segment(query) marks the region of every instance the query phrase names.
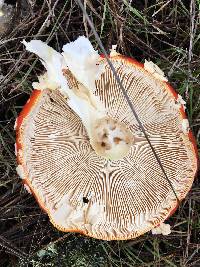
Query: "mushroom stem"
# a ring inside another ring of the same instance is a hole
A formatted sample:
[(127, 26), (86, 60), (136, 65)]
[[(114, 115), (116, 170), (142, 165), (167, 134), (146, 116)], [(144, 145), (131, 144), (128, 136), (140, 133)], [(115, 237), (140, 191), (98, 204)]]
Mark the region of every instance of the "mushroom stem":
[(95, 122), (92, 129), (91, 143), (96, 153), (108, 159), (115, 160), (117, 160), (123, 157), (128, 153), (131, 146), (133, 142), (133, 138), (131, 133), (130, 132), (123, 123), (117, 121), (112, 118), (108, 117), (103, 118), (95, 121)]

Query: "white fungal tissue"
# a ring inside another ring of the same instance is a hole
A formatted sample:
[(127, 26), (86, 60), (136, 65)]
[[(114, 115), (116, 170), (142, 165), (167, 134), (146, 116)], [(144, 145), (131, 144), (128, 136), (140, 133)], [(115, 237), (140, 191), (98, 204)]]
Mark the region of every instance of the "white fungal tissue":
[(178, 94), (178, 98), (176, 100), (178, 104), (178, 105), (180, 108), (182, 104), (184, 111), (186, 110), (186, 102), (182, 97), (182, 96)]
[(117, 45), (112, 45), (112, 48), (110, 50), (110, 57), (114, 57), (119, 55), (121, 54), (116, 51), (117, 47)]
[(163, 81), (167, 82), (168, 80), (165, 76), (163, 71), (154, 63), (151, 61), (149, 61), (145, 60), (144, 67), (144, 69), (150, 73), (156, 78), (162, 81)]
[(95, 80), (98, 79), (103, 70), (102, 67), (100, 67), (98, 63), (100, 56), (97, 51), (95, 51), (90, 42), (86, 37), (82, 36), (76, 40), (63, 46), (63, 50), (64, 52), (62, 54), (68, 67), (72, 73), (80, 83), (82, 83), (86, 88), (90, 88), (94, 93), (95, 87)]
[(183, 119), (181, 127), (182, 127), (182, 130), (184, 134), (188, 134), (189, 130), (190, 130), (189, 125), (188, 119)]
[(152, 234), (156, 234), (169, 235), (171, 232), (170, 226), (169, 224), (161, 223), (159, 226), (151, 230), (152, 232)]
[(22, 165), (18, 165), (16, 168), (17, 173), (21, 179), (24, 179), (25, 177), (23, 167)]

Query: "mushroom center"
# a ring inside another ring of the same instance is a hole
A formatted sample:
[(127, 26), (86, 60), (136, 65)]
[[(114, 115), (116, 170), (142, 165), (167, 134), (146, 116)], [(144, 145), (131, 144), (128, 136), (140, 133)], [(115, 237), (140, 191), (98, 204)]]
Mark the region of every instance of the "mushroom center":
[(134, 141), (134, 137), (132, 135), (130, 131), (126, 126), (125, 124), (114, 119), (109, 117), (106, 117), (96, 120), (93, 126), (92, 133), (91, 144), (96, 152), (98, 154), (104, 157), (109, 158), (115, 160), (119, 159), (125, 156), (128, 152), (130, 148)]

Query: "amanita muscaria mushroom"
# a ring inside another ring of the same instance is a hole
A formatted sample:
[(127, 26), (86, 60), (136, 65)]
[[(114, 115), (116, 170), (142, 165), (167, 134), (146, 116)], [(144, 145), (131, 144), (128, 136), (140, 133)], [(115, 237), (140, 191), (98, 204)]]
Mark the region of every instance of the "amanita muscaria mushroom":
[[(134, 238), (161, 225), (177, 208), (177, 199), (169, 183), (166, 179), (146, 139), (129, 107), (111, 70), (105, 58), (94, 51), (89, 41), (84, 37), (79, 37), (77, 41), (64, 45), (62, 55), (40, 41), (23, 42), (27, 49), (37, 54), (40, 58), (47, 71), (44, 75), (39, 77), (39, 83), (33, 83), (34, 91), (16, 121), (16, 129), (17, 137), (16, 146), (18, 166), (17, 170), (24, 183), (31, 191), (44, 211), (48, 214), (53, 225), (61, 231), (79, 232), (92, 237), (108, 240)], [(158, 156), (173, 187), (179, 200), (183, 199), (190, 189), (197, 169), (197, 151), (194, 139), (185, 114), (184, 101), (167, 82), (162, 71), (154, 63), (145, 61), (144, 65), (134, 60), (121, 55), (112, 50), (110, 58)]]

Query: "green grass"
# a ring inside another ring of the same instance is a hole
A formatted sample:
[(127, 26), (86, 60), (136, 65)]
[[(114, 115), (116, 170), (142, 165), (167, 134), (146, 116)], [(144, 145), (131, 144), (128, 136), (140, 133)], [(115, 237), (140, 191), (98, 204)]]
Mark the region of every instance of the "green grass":
[[(98, 45), (90, 28), (75, 1), (55, 1), (49, 4), (45, 1), (32, 1), (32, 6), (24, 1), (17, 9), (11, 28), (1, 37), (0, 44), (1, 65), (0, 74), (4, 76), (0, 84), (0, 238), (0, 266), (4, 267), (19, 266), (79, 266), (95, 267), (126, 266), (151, 267), (175, 266), (180, 267), (200, 266), (200, 242), (199, 238), (200, 226), (200, 200), (199, 177), (197, 176), (192, 189), (175, 214), (168, 220), (172, 226), (172, 234), (168, 236), (154, 236), (149, 233), (134, 240), (108, 242), (84, 237), (78, 234), (64, 234), (53, 228), (47, 217), (40, 209), (34, 199), (23, 188), (15, 170), (16, 165), (14, 152), (15, 134), (13, 128), (15, 120), (21, 109), (31, 93), (31, 84), (42, 71), (41, 65), (35, 56), (25, 51), (21, 42), (24, 38), (28, 40), (35, 38), (48, 42), (51, 46), (60, 51), (63, 44), (76, 39), (79, 35), (88, 35), (94, 46), (98, 49)], [(194, 135), (200, 148), (200, 60), (199, 56), (200, 44), (200, 0), (190, 0), (152, 1), (148, 0), (122, 1), (107, 0), (99, 1), (86, 1), (87, 10), (107, 51), (111, 48), (111, 44), (117, 44), (119, 52), (143, 62), (148, 58), (160, 66), (169, 78), (170, 83), (187, 102), (187, 113)]]

